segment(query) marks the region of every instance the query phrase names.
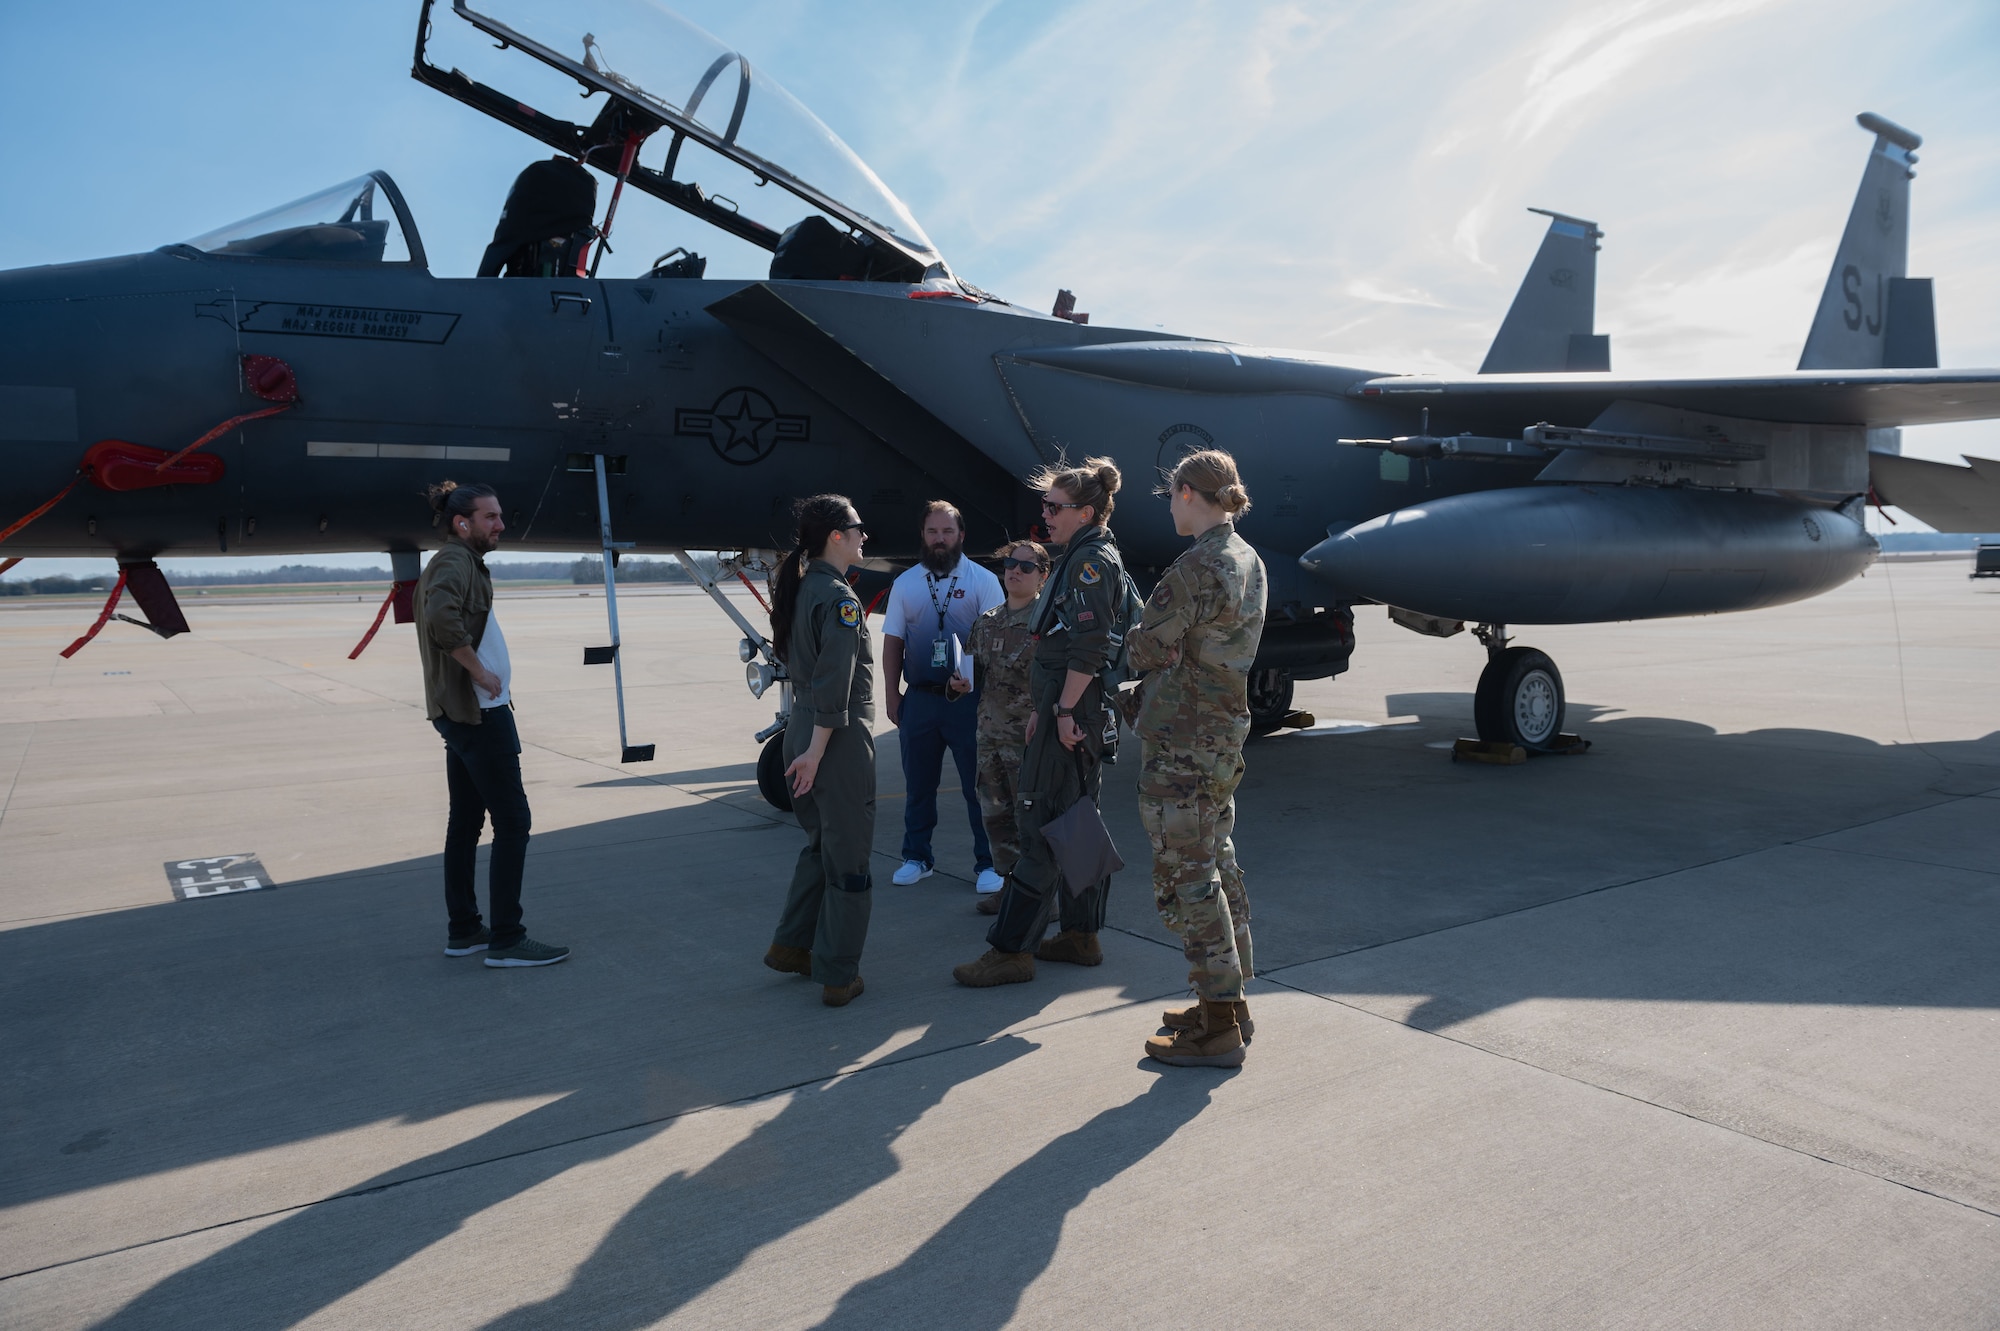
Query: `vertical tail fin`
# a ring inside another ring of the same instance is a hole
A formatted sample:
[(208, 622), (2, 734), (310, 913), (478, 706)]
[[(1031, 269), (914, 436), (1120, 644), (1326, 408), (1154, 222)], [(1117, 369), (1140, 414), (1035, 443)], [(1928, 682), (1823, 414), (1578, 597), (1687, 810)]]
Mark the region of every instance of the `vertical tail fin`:
[(1596, 256), (1603, 233), (1595, 223), (1542, 209), (1528, 210), (1552, 218), (1545, 237), (1480, 368), (1480, 374), (1581, 371), (1606, 371), (1610, 369), (1608, 337), (1593, 332)]
[(1876, 136), (1797, 368), (1803, 369), (1924, 368), (1938, 365), (1930, 279), (1907, 278), (1909, 188), (1921, 136), (1872, 113), (1862, 113), (1856, 123)]

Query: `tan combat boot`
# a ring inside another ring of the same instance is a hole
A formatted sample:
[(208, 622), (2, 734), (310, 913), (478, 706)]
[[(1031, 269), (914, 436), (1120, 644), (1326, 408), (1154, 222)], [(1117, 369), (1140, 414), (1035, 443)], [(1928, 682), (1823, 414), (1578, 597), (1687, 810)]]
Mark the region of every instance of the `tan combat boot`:
[[(1184, 1009), (1168, 1010), (1162, 1014), (1162, 1025), (1171, 1032), (1197, 1029), (1201, 1023), (1201, 1003), (1197, 1002)], [(1254, 1024), (1248, 1011), (1247, 1002), (1238, 1000), (1231, 1005), (1245, 1045), (1251, 1042), (1254, 1034)]]
[(838, 986), (829, 985), (823, 986), (822, 1001), (828, 1007), (843, 1007), (864, 992), (865, 987), (863, 979), (858, 973), (853, 980), (846, 985)]
[(811, 954), (809, 949), (774, 944), (769, 947), (763, 960), (766, 966), (778, 972), (802, 975), (811, 975)]
[(1233, 1003), (1201, 1001), (1201, 1025), (1195, 1029), (1174, 1031), (1169, 1035), (1152, 1037), (1145, 1042), (1145, 1053), (1151, 1058), (1173, 1066), (1236, 1067), (1245, 1061), (1245, 1049), (1241, 1031), (1236, 1022)]
[(1039, 960), (1076, 964), (1083, 966), (1097, 966), (1104, 960), (1097, 934), (1064, 929), (1054, 937), (1043, 942), (1038, 947), (1035, 954)]
[(1032, 981), (1035, 973), (1035, 956), (1027, 952), (1007, 953), (990, 949), (977, 960), (956, 966), (953, 971), (954, 978), (960, 983), (969, 987), (990, 987), (1005, 984)]

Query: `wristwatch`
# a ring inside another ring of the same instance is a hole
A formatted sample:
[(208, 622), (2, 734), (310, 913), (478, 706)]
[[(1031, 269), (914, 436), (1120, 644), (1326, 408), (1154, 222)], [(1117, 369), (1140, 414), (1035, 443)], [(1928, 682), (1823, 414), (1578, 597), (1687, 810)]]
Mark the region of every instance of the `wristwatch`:
[(1074, 718), (1074, 708), (1058, 704), (1054, 709), (1054, 715), (1058, 718)]

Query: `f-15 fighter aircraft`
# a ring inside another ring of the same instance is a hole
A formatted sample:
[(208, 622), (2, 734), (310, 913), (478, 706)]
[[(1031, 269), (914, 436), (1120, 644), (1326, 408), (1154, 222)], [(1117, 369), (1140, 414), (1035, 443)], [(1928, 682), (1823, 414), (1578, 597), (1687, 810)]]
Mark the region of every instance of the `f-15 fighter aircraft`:
[[(1937, 371), (1929, 283), (1904, 272), (1915, 134), (1873, 115), (1863, 181), (1796, 372), (1701, 379), (1620, 378), (1592, 321), (1598, 227), (1557, 213), (1478, 376), (1406, 376), (1298, 353), (1094, 325), (1063, 299), (1047, 314), (998, 299), (957, 275), (897, 197), (827, 128), (739, 52), (653, 5), (623, 0), (422, 0), (414, 77), (554, 151), (521, 173), (477, 277), (436, 278), (401, 193), (379, 172), (152, 253), (0, 274), (1, 554), (116, 557), (156, 628), (182, 622), (152, 560), (164, 553), (390, 551), (401, 580), (438, 536), (416, 492), (442, 472), (494, 482), (509, 504), (510, 539), (527, 548), (730, 551), (729, 569), (750, 573), (786, 542), (792, 497), (834, 487), (852, 492), (890, 545), (923, 500), (945, 497), (965, 511), (975, 543), (1029, 531), (1037, 516), (1019, 478), (1057, 457), (1106, 452), (1140, 479), (1211, 443), (1234, 452), (1259, 503), (1242, 528), (1269, 565), (1271, 614), (1253, 680), (1257, 724), (1268, 729), (1289, 713), (1293, 681), (1340, 673), (1354, 647), (1352, 606), (1382, 602), (1403, 625), (1446, 636), (1469, 624), (1488, 653), (1476, 696), (1480, 737), (1539, 749), (1557, 741), (1565, 714), (1562, 676), (1547, 655), (1511, 641), (1511, 626), (1701, 614), (1774, 605), (1824, 592), (1860, 574), (1877, 552), (1861, 521), (1872, 457), (1902, 425), (2000, 416), (2000, 370)], [(621, 198), (645, 194), (771, 253), (768, 273), (709, 277), (698, 255), (676, 252), (634, 276), (600, 271)], [(434, 23), (461, 25), (582, 89), (588, 122), (433, 63)], [(1127, 505), (1116, 535), (1142, 582), (1180, 549), (1162, 506)], [(711, 587), (740, 625), (752, 691), (785, 686), (761, 634)], [(717, 172), (751, 184), (727, 198)]]

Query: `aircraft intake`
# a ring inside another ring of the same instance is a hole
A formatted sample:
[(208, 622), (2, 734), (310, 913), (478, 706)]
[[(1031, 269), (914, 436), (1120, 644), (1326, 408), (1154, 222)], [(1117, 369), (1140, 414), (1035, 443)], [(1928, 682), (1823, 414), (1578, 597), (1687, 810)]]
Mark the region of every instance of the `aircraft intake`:
[(1465, 493), (1384, 514), (1326, 539), (1301, 556), (1301, 565), (1344, 595), (1449, 619), (1504, 624), (1585, 623), (1736, 611), (1781, 604), (1817, 595), (1860, 575), (1880, 552), (1860, 522), (1835, 509), (1791, 499), (1741, 492), (1621, 486), (1547, 485)]

